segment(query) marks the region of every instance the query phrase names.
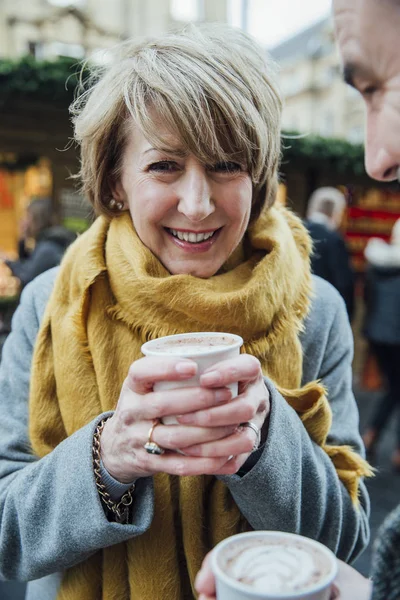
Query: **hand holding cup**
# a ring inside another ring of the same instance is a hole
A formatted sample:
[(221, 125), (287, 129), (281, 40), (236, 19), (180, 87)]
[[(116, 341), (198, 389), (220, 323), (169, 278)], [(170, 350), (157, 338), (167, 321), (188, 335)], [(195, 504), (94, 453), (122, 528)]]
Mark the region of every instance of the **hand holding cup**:
[[(132, 364), (128, 377), (123, 386), (116, 410), (112, 418), (106, 423), (101, 440), (103, 464), (113, 477), (124, 482), (161, 472), (180, 475), (217, 474), (231, 474), (236, 472), (245, 461), (255, 445), (256, 436), (253, 430), (247, 427), (238, 432), (238, 425), (250, 420), (260, 429), (269, 411), (269, 395), (263, 381), (259, 362), (252, 356), (238, 354), (242, 339), (228, 334), (234, 341), (218, 349), (215, 343), (213, 347), (188, 358), (182, 357), (182, 352), (163, 352), (162, 341), (185, 336), (171, 336), (152, 341), (149, 345), (157, 344), (161, 352), (145, 352), (149, 355)], [(147, 454), (144, 447), (152, 429), (151, 441), (167, 451), (161, 456)], [(158, 424), (153, 428), (155, 418), (174, 425)], [(203, 360), (212, 353), (214, 357), (208, 365)], [(234, 349), (236, 356), (225, 356)], [(202, 334), (209, 337), (226, 334)], [(174, 452), (178, 447), (185, 455)], [(188, 334), (195, 337), (201, 334)], [(233, 399), (238, 390), (239, 396)]]

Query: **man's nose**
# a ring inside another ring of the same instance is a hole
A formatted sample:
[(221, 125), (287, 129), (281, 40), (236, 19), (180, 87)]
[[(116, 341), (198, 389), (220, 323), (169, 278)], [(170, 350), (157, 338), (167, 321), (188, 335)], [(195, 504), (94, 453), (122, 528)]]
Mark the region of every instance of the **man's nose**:
[[(368, 118), (367, 123), (365, 157), (365, 165), (368, 175), (372, 178), (379, 181), (391, 181), (397, 179), (400, 162), (400, 144), (397, 153), (390, 145), (390, 132), (385, 130), (387, 130), (388, 124), (383, 123), (381, 119)], [(389, 140), (387, 135), (389, 132)]]
[(200, 222), (215, 211), (215, 208), (211, 193), (211, 188), (205, 170), (202, 166), (195, 166), (187, 169), (184, 175), (181, 179), (178, 192), (179, 196), (178, 211), (185, 215), (191, 222)]

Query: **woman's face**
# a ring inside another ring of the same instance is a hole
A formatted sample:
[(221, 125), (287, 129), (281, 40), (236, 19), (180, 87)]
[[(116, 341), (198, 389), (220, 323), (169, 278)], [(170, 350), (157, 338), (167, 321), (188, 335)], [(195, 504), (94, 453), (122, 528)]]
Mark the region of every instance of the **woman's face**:
[(250, 216), (252, 201), (252, 183), (246, 166), (231, 162), (204, 166), (192, 155), (184, 154), (176, 139), (170, 136), (167, 150), (162, 152), (153, 148), (137, 127), (131, 130), (123, 156), (121, 176), (115, 188), (114, 198), (124, 202), (125, 208), (129, 209), (135, 229), (141, 240), (172, 274), (190, 274), (203, 278), (211, 277), (219, 270), (239, 244), (246, 230)]

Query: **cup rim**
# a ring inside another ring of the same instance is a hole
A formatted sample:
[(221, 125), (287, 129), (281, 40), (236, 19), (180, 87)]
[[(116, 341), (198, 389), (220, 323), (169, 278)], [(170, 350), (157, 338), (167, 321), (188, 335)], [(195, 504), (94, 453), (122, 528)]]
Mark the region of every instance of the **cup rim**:
[[(249, 597), (260, 598), (260, 591), (253, 590), (251, 587), (240, 582), (227, 575), (221, 568), (218, 563), (217, 556), (223, 549), (237, 539), (241, 539), (255, 537), (277, 538), (276, 537), (299, 540), (306, 545), (310, 545), (322, 551), (329, 560), (331, 567), (326, 576), (323, 580), (305, 590), (288, 594), (286, 593), (277, 593), (271, 594), (271, 598), (279, 598), (279, 600), (300, 600), (307, 597), (311, 594), (319, 592), (332, 583), (336, 576), (338, 571), (338, 564), (336, 556), (331, 550), (321, 543), (310, 538), (297, 534), (287, 532), (262, 530), (237, 534), (229, 537), (217, 544), (211, 554), (211, 567), (215, 577), (223, 581), (227, 586), (243, 592)], [(268, 595), (264, 598), (268, 600)]]
[(186, 358), (215, 355), (224, 353), (228, 350), (240, 348), (244, 342), (241, 336), (228, 332), (191, 332), (185, 333), (177, 334), (156, 338), (145, 343), (141, 346), (141, 352), (146, 356), (164, 356), (169, 353), (165, 351), (152, 349), (153, 346), (165, 340), (182, 339), (189, 339), (193, 337), (199, 338), (204, 337), (215, 337), (228, 336), (234, 339), (235, 343), (227, 345), (226, 347), (211, 349), (207, 352), (185, 352), (184, 350), (176, 356), (185, 357)]

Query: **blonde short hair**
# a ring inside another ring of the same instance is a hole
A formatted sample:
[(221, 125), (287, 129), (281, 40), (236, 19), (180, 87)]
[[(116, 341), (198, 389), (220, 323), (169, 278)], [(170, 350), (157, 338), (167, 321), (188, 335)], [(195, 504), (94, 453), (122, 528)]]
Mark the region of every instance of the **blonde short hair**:
[(275, 200), (281, 147), (280, 134), (281, 100), (274, 82), (275, 69), (263, 50), (245, 33), (227, 26), (217, 24), (202, 26), (189, 25), (184, 30), (137, 43), (130, 41), (122, 43), (115, 49), (113, 59), (107, 66), (93, 71), (86, 89), (72, 105), (76, 139), (81, 146), (81, 167), (80, 176), (83, 188), (97, 213), (112, 215), (108, 205), (112, 195), (112, 189), (119, 176), (123, 151), (132, 119), (155, 148), (164, 150), (167, 142), (163, 140), (157, 126), (160, 121), (165, 124), (169, 133), (177, 137), (186, 151), (194, 155), (205, 164), (242, 158), (247, 166), (253, 183), (253, 217), (259, 213), (265, 203), (270, 206)]

